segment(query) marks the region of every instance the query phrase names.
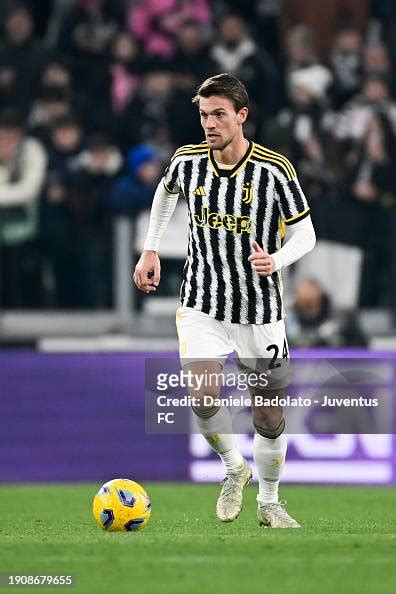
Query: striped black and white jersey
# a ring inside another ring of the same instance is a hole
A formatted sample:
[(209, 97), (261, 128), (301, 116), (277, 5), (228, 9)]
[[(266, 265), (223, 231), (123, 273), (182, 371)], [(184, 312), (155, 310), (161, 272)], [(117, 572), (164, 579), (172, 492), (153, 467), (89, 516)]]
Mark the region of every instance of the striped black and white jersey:
[(284, 232), (284, 224), (291, 225), (309, 215), (309, 208), (293, 167), (285, 157), (251, 141), (247, 151), (239, 163), (231, 169), (220, 168), (207, 144), (186, 145), (176, 151), (163, 177), (164, 186), (169, 193), (182, 193), (186, 199), (189, 211), (189, 239), (187, 260), (184, 267), (181, 294), (181, 305), (199, 310), (218, 320), (244, 324), (263, 324), (276, 322), (285, 317), (282, 302), (282, 284), (280, 272), (276, 272), (269, 277), (260, 276), (253, 270), (248, 258), (253, 252), (252, 243), (254, 239), (270, 254), (280, 249)]

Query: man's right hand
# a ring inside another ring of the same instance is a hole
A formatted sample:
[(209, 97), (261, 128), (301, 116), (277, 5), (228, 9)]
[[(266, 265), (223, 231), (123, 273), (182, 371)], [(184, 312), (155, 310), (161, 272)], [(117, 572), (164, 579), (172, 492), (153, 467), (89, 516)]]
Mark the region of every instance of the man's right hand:
[(160, 280), (160, 270), (161, 270), (159, 257), (157, 252), (153, 251), (144, 251), (141, 256), (135, 268), (133, 279), (138, 289), (146, 293), (155, 292)]

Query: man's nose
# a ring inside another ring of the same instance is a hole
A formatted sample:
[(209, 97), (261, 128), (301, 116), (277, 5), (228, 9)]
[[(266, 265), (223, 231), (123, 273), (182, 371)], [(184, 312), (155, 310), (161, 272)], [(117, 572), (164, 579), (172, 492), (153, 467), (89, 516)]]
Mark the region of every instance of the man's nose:
[(214, 128), (215, 126), (215, 117), (211, 115), (209, 115), (206, 120), (206, 128)]

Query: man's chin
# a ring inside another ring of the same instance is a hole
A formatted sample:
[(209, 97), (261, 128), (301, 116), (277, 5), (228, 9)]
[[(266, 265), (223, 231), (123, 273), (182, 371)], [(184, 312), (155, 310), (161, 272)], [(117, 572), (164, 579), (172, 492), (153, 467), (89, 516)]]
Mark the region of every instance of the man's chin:
[(213, 138), (207, 138), (207, 141), (210, 148), (214, 150), (222, 150), (225, 146), (225, 144), (222, 138), (220, 137), (217, 137)]

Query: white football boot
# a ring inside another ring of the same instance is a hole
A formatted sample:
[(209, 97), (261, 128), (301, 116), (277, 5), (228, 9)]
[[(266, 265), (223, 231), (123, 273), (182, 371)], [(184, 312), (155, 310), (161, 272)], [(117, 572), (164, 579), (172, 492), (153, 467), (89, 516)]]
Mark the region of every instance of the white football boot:
[(296, 520), (293, 519), (287, 512), (285, 508), (287, 501), (283, 501), (276, 503), (262, 504), (258, 503), (257, 519), (260, 526), (269, 526), (272, 528), (299, 528), (301, 527)]
[(242, 508), (243, 492), (243, 488), (248, 485), (252, 477), (252, 471), (245, 459), (240, 470), (227, 473), (222, 482), (222, 488), (216, 506), (216, 513), (218, 518), (223, 522), (230, 522), (237, 518)]

